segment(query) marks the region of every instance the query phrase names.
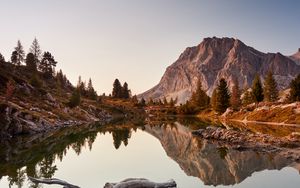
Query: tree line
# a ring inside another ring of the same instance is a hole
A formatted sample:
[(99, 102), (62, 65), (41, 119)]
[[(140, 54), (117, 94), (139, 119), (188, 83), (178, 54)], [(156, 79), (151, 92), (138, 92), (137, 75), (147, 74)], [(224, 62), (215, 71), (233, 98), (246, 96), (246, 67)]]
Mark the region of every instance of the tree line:
[[(241, 107), (246, 106), (253, 103), (257, 106), (259, 102), (265, 101), (268, 102), (276, 102), (279, 98), (279, 93), (276, 81), (274, 77), (272, 72), (270, 70), (264, 79), (264, 84), (262, 84), (260, 77), (257, 73), (252, 83), (252, 87), (244, 89), (244, 93), (239, 87), (238, 79), (233, 79), (233, 86), (230, 93), (226, 80), (224, 78), (220, 79), (218, 85), (213, 91), (210, 98), (202, 88), (201, 82), (199, 79), (195, 92), (193, 92), (191, 98), (184, 105), (180, 105), (177, 112), (184, 114), (194, 114), (206, 109), (210, 108), (219, 113), (224, 113), (227, 108), (231, 107), (233, 111), (237, 111), (241, 109)], [(288, 102), (300, 101), (300, 73), (296, 78), (291, 81)]]
[[(5, 67), (7, 64), (10, 65), (8, 71), (12, 71), (13, 74), (24, 75), (28, 78), (28, 82), (34, 87), (42, 91), (47, 88), (55, 89), (59, 95), (63, 95), (67, 93), (65, 92), (71, 91), (71, 95), (67, 103), (69, 107), (73, 108), (81, 104), (81, 98), (86, 98), (92, 100), (97, 100), (99, 101), (101, 97), (106, 97), (104, 94), (101, 96), (99, 96), (93, 86), (92, 80), (90, 77), (87, 83), (79, 76), (77, 84), (75, 87), (71, 84), (64, 73), (60, 70), (56, 72), (55, 69), (57, 62), (52, 54), (48, 51), (42, 52), (40, 45), (36, 37), (34, 39), (29, 49), (29, 51), (26, 55), (23, 45), (19, 39), (11, 54), (10, 61), (6, 61), (3, 55), (0, 52), (0, 64)], [(131, 91), (128, 87), (128, 83), (126, 81), (122, 86), (118, 79), (116, 79), (113, 84), (112, 94), (107, 97), (117, 98), (124, 99), (131, 99), (133, 102), (138, 103), (137, 96), (131, 96)], [(6, 92), (5, 90), (6, 99), (9, 100), (13, 95), (15, 91), (16, 93), (15, 87), (16, 83), (15, 83), (14, 79), (10, 79), (6, 84)]]

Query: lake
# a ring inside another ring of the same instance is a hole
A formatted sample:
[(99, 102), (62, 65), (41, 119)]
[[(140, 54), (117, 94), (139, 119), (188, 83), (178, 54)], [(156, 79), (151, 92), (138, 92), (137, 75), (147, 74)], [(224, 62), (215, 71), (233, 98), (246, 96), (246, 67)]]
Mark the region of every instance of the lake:
[[(279, 155), (249, 151), (239, 151), (217, 145), (192, 136), (191, 131), (209, 124), (205, 123), (194, 123), (194, 121), (155, 121), (139, 126), (128, 123), (118, 123), (104, 126), (98, 125), (90, 125), (78, 126), (48, 133), (31, 136), (20, 136), (9, 141), (2, 141), (0, 149), (0, 187), (59, 187), (55, 185), (35, 185), (28, 180), (27, 176), (51, 178), (55, 177), (84, 188), (90, 188), (103, 187), (106, 182), (118, 182), (126, 178), (139, 177), (158, 182), (162, 182), (172, 179), (176, 180), (178, 188), (221, 187), (238, 187), (242, 188), (265, 187), (281, 187), (298, 188), (300, 184), (300, 178), (299, 174), (300, 164)], [(260, 126), (251, 125), (258, 130)], [(265, 127), (261, 130), (265, 131)]]

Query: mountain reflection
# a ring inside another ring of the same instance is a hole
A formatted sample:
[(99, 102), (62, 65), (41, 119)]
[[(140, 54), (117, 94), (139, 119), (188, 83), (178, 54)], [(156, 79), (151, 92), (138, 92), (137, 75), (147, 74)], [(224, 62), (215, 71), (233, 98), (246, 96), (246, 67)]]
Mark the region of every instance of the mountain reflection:
[(157, 126), (145, 125), (145, 131), (157, 138), (161, 143), (168, 156), (178, 163), (184, 172), (188, 175), (200, 178), (206, 185), (231, 185), (239, 183), (243, 181), (253, 173), (257, 171), (277, 169), (281, 169), (287, 166), (295, 165), (294, 162), (279, 154), (261, 153), (253, 151), (239, 151), (219, 145), (210, 143), (206, 140), (202, 140), (198, 138), (193, 137), (189, 128), (178, 123), (173, 124), (168, 124), (161, 126)]
[(42, 185), (32, 184), (28, 185), (27, 176), (42, 178), (52, 178), (58, 169), (54, 162), (58, 160), (62, 161), (69, 150), (73, 150), (78, 156), (86, 148), (92, 150), (94, 142), (99, 134), (104, 134), (109, 133), (113, 139), (112, 147), (119, 149), (122, 144), (126, 147), (129, 143), (132, 133), (139, 128), (157, 138), (160, 142), (168, 156), (178, 163), (181, 168), (188, 176), (192, 176), (200, 178), (206, 185), (233, 185), (241, 182), (251, 175), (253, 172), (265, 170), (280, 169), (287, 166), (292, 166), (296, 168), (297, 164), (279, 153), (273, 154), (265, 152), (261, 153), (253, 151), (239, 151), (200, 139), (192, 136), (191, 131), (192, 130), (211, 125), (211, 123), (202, 122), (198, 120), (187, 119), (159, 121), (148, 121), (147, 125), (137, 126), (129, 123), (125, 123), (108, 125), (91, 125), (77, 126), (54, 132), (30, 136), (21, 136), (10, 140), (0, 141), (0, 181), (3, 176), (8, 176), (9, 186), (25, 187), (38, 188)]

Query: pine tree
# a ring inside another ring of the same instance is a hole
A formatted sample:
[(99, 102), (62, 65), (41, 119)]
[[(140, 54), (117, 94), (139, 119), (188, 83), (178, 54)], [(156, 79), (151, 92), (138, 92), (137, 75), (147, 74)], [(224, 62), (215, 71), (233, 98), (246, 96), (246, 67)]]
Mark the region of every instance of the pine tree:
[(265, 79), (264, 86), (264, 99), (269, 102), (274, 102), (278, 100), (278, 92), (277, 85), (276, 81), (273, 76), (273, 74), (270, 70), (267, 75)]
[(5, 59), (3, 55), (0, 53), (0, 63), (5, 63)]
[(115, 98), (121, 98), (122, 94), (122, 87), (120, 81), (117, 79), (116, 78), (113, 84), (113, 86), (112, 97)]
[(19, 66), (23, 63), (21, 62), (24, 62), (24, 59), (25, 53), (23, 49), (23, 47), (19, 39), (17, 42), (17, 46), (15, 48), (16, 53), (17, 57), (16, 60), (16, 65)]
[(127, 82), (126, 81), (123, 85), (123, 87), (121, 89), (121, 98), (127, 99), (130, 98), (130, 91), (129, 91)]
[(230, 100), (231, 107), (236, 111), (239, 110), (239, 109), (241, 105), (241, 101), (240, 97), (241, 97), (239, 86), (238, 80), (236, 79), (233, 80), (233, 85), (232, 92)]
[(90, 78), (88, 83), (87, 90), (87, 94), (89, 99), (96, 100), (97, 98), (97, 94), (93, 87), (91, 78)]
[(34, 56), (34, 60), (36, 65), (39, 66), (40, 61), (41, 57), (42, 51), (39, 44), (37, 39), (35, 38), (37, 37), (35, 37), (29, 50)]
[(298, 76), (294, 79), (291, 81), (290, 86), (291, 90), (290, 88), (290, 100), (291, 102), (300, 101), (300, 74), (298, 74)]
[(252, 94), (251, 92), (254, 101), (256, 104), (262, 101), (263, 101), (264, 98), (262, 85), (260, 79), (259, 75), (257, 74), (254, 79), (252, 87)]
[(34, 55), (32, 53), (28, 53), (26, 57), (25, 63), (26, 63), (27, 70), (31, 72), (31, 73), (35, 73), (37, 70), (37, 68)]
[(82, 96), (86, 96), (87, 95), (86, 86), (85, 82), (82, 81), (81, 76), (79, 76), (78, 83), (77, 82), (77, 87), (79, 92)]
[(246, 106), (254, 102), (253, 99), (252, 95), (250, 91), (246, 90), (243, 95), (242, 102), (243, 106)]
[(191, 102), (198, 110), (202, 110), (208, 107), (209, 105), (210, 99), (209, 97), (202, 88), (202, 85), (200, 80), (198, 80), (196, 91), (194, 92), (193, 93), (191, 97)]
[(19, 64), (18, 63), (18, 55), (17, 51), (13, 51), (11, 57), (11, 63), (15, 65)]
[(169, 103), (170, 107), (174, 107), (176, 103), (176, 102), (171, 96), (170, 102)]
[(164, 97), (163, 100), (163, 104), (164, 106), (168, 106), (168, 102), (166, 97)]
[(217, 88), (216, 107), (216, 111), (219, 113), (224, 113), (226, 110), (230, 105), (230, 95), (226, 81), (222, 78), (221, 80), (220, 78), (219, 84)]
[(43, 57), (39, 65), (39, 69), (44, 73), (45, 77), (49, 78), (52, 77), (55, 70), (56, 65), (57, 63), (54, 58), (50, 52), (45, 52), (43, 55)]

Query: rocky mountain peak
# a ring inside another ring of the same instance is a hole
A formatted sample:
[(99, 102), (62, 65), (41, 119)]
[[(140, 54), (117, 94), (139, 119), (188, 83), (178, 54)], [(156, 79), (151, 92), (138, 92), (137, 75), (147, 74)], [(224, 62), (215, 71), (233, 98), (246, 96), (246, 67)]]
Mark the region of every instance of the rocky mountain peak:
[[(166, 70), (158, 85), (147, 91), (139, 95), (140, 98), (150, 99), (148, 98), (157, 99), (165, 97), (168, 99), (173, 98), (178, 98), (178, 103), (183, 103), (190, 98), (192, 92), (196, 89), (196, 85), (199, 79), (201, 80), (203, 88), (210, 96), (221, 78), (226, 78), (230, 88), (232, 87), (234, 78), (238, 78), (240, 88), (250, 87), (256, 74), (260, 74), (262, 79), (266, 75), (268, 71), (272, 70), (280, 90), (288, 87), (289, 83), (296, 75), (300, 73), (300, 66), (295, 63), (296, 56), (287, 57), (279, 53), (263, 53), (249, 46), (248, 46), (238, 39), (225, 37), (221, 38), (213, 37), (211, 38), (204, 38), (202, 42), (196, 46), (186, 48), (176, 61), (166, 69)], [(300, 52), (299, 54), (299, 63), (300, 61)]]

